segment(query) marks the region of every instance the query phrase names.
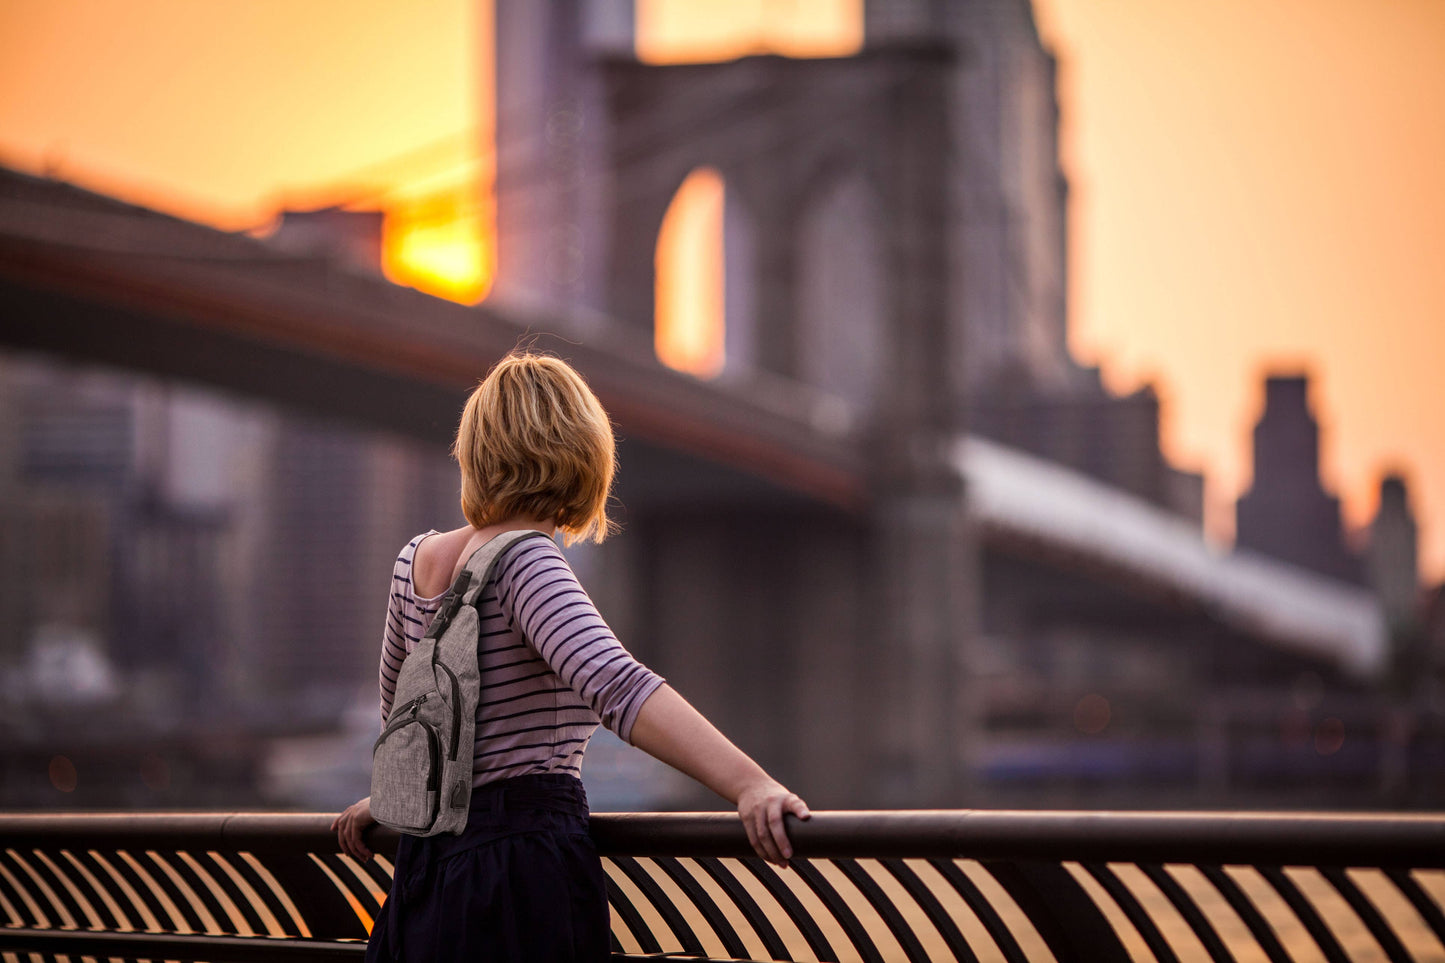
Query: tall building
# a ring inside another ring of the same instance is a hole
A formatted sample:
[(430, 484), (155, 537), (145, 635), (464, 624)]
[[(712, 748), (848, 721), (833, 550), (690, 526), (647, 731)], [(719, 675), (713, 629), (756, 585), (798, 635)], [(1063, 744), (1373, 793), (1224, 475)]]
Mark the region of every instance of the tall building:
[(1412, 690), (1430, 669), (1432, 658), (1425, 635), (1426, 599), (1421, 589), (1418, 558), (1418, 527), (1410, 502), (1405, 478), (1397, 474), (1388, 474), (1380, 483), (1378, 508), (1369, 530), (1369, 542), (1364, 560), (1370, 586), (1378, 597), (1390, 636), (1392, 661), (1397, 681)]
[(1345, 541), (1338, 498), (1324, 489), (1319, 477), (1319, 428), (1308, 401), (1308, 376), (1274, 376), (1266, 379), (1264, 412), (1254, 429), (1253, 482), (1237, 504), (1236, 547), (1252, 549), (1318, 573), (1352, 583), (1364, 583), (1364, 572), (1360, 560)]

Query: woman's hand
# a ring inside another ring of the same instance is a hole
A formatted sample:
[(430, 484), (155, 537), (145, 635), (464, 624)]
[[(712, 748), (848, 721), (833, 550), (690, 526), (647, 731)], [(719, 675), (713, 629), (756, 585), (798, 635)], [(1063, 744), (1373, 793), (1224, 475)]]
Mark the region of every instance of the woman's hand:
[(752, 847), (760, 857), (783, 868), (794, 853), (786, 833), (784, 815), (790, 813), (805, 821), (811, 815), (804, 801), (770, 777), (743, 790), (738, 797), (738, 812)]
[(363, 833), (376, 823), (371, 814), (370, 800), (368, 796), (351, 805), (333, 820), (330, 829), (337, 832), (339, 845), (343, 852), (361, 862), (368, 861), (373, 854), (364, 843)]

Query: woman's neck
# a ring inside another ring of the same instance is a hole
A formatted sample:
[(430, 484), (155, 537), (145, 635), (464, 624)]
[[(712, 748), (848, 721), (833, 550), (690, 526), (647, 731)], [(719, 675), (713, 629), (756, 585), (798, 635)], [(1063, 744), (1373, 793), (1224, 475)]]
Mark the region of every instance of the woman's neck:
[(454, 581), (473, 553), (493, 538), (508, 531), (531, 530), (539, 531), (550, 537), (555, 537), (557, 526), (554, 521), (546, 521), (525, 516), (516, 516), (495, 522), (480, 528), (472, 527), (470, 536), (465, 540), (452, 564), (449, 584)]
[(476, 541), (479, 546), (494, 537), (505, 532), (530, 529), (540, 531), (551, 537), (555, 536), (557, 526), (555, 521), (547, 521), (520, 515), (492, 523), (482, 528), (473, 527), (470, 541)]

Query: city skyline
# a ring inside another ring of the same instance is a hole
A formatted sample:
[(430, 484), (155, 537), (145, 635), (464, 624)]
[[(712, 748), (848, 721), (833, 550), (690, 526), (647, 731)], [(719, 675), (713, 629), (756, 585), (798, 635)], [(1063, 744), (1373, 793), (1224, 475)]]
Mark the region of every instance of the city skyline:
[[(1243, 3), (1101, 6), (1055, 0), (1035, 4), (1042, 32), (1061, 57), (1065, 166), (1072, 183), (1071, 343), (1083, 362), (1100, 364), (1109, 387), (1123, 392), (1153, 379), (1164, 402), (1163, 447), (1176, 462), (1210, 475), (1210, 531), (1221, 534), (1248, 476), (1248, 433), (1258, 413), (1265, 370), (1311, 369), (1315, 412), (1323, 423), (1325, 483), (1343, 497), (1350, 528), (1368, 520), (1380, 471), (1403, 466), (1423, 525), (1423, 569), (1432, 580), (1445, 573), (1445, 480), (1445, 425), (1431, 400), (1431, 360), (1440, 357), (1445, 294), (1430, 289), (1428, 267), (1438, 260), (1445, 187), (1426, 176), (1445, 151), (1437, 121), (1445, 69), (1423, 57), (1445, 34), (1445, 14), (1425, 3), (1311, 5), (1247, 12)], [(405, 244), (440, 252), (430, 269), (445, 276), (448, 257), (485, 255), (487, 155), (474, 147), (490, 128), (487, 9), (457, 0), (427, 4), (421, 16), (325, 3), (215, 13), (161, 2), (131, 5), (124, 14), (91, 4), (0, 4), (8, 52), (0, 71), (0, 159), (231, 229), (256, 226), (279, 204), (333, 199), (314, 187), (350, 178), (353, 193), (402, 208), (392, 231), (393, 277), (420, 285), (424, 257), (411, 255), (412, 276), (396, 270)], [(760, 12), (751, 38), (708, 54), (695, 44), (705, 4), (689, 4), (690, 20), (662, 3), (639, 4), (639, 43), (648, 57), (721, 56), (785, 47), (778, 36), (827, 22), (836, 46), (807, 52), (846, 53), (851, 4), (794, 4), (792, 19)], [(217, 102), (232, 110), (225, 123), (214, 123)]]

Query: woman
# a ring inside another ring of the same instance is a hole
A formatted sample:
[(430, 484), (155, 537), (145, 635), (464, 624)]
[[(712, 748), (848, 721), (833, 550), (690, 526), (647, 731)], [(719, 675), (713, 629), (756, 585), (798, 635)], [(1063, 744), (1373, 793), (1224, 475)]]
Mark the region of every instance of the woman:
[[(495, 566), (492, 581), (478, 598), (482, 687), (477, 714), (471, 813), (461, 836), (401, 837), (390, 895), (368, 943), (367, 960), (606, 960), (609, 953), (609, 916), (601, 866), (587, 835), (587, 806), (579, 775), (586, 743), (600, 722), (648, 753), (695, 778), (735, 805), (756, 854), (782, 866), (793, 853), (784, 829), (784, 813), (808, 819), (808, 807), (730, 742), (660, 678), (630, 657), (600, 617), (552, 540), (529, 538), (508, 547)], [(396, 562), (380, 667), (383, 725), (389, 712), (400, 662), (424, 633), (450, 584), (476, 549), (501, 532), (526, 529), (601, 542), (610, 531), (605, 509), (614, 470), (614, 441), (609, 420), (587, 385), (567, 363), (552, 357), (517, 351), (497, 364), (472, 394), (464, 409), (453, 451), (461, 470), (462, 507), (469, 526), (446, 533), (429, 532), (408, 543)], [(368, 796), (347, 809), (332, 823), (343, 851), (363, 861), (371, 856), (362, 836), (372, 823)]]

